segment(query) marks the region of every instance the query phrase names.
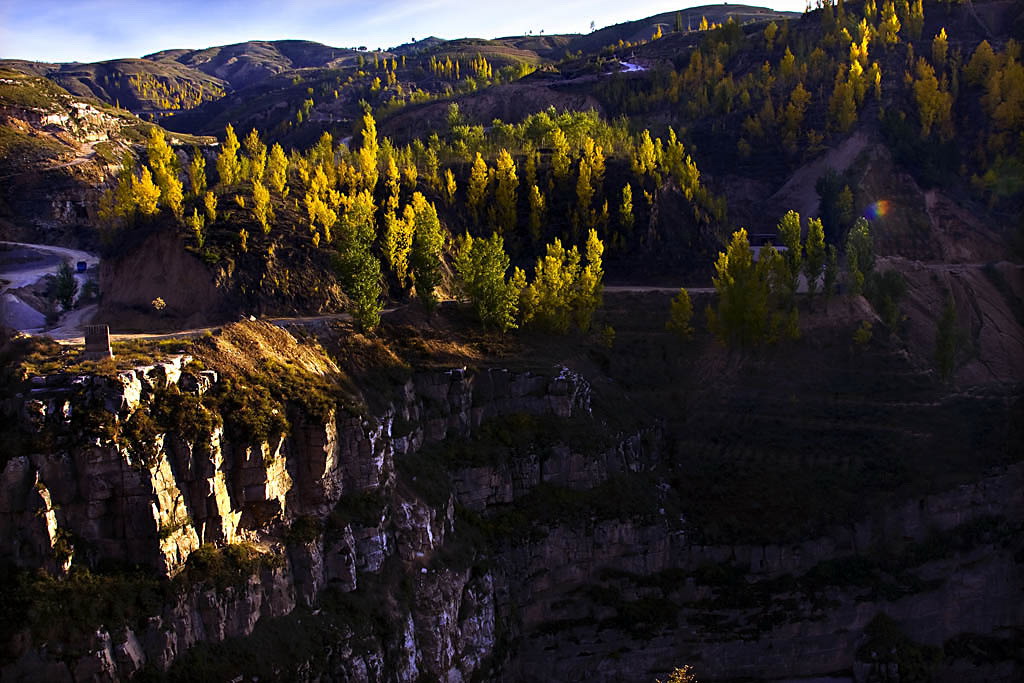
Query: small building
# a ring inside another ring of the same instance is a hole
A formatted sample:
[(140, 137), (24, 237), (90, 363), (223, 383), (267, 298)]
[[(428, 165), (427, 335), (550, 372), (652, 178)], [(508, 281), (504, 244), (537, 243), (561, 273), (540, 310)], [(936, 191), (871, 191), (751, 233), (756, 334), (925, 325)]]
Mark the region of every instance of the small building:
[(773, 245), (778, 253), (783, 253), (787, 251), (787, 247), (779, 243), (781, 241), (777, 233), (750, 234), (749, 241), (753, 255), (753, 259), (756, 263), (759, 259), (761, 250), (764, 246)]
[(110, 341), (109, 325), (86, 325), (84, 330), (85, 346), (84, 360), (99, 360), (113, 357)]

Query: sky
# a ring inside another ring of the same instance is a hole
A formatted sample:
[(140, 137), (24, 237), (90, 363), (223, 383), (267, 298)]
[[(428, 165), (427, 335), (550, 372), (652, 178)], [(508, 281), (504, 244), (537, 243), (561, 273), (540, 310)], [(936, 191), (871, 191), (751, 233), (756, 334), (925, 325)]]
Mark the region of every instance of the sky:
[[(592, 20), (598, 28), (686, 7), (709, 4), (709, 0), (690, 2), (683, 0), (520, 0), (509, 2), (479, 0), (0, 0), (0, 57), (55, 62), (77, 61), (88, 62), (144, 55), (170, 48), (196, 49), (253, 40), (306, 39), (337, 47), (387, 48), (433, 35), (443, 38), (477, 37), (488, 38), (533, 33), (588, 33)], [(804, 0), (774, 0), (748, 3), (801, 12), (806, 8)]]

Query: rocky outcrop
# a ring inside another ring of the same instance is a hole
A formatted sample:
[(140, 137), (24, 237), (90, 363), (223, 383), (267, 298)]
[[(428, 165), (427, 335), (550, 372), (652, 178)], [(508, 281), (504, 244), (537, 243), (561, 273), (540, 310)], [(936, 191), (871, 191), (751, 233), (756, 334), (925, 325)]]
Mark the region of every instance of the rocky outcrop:
[[(198, 439), (171, 432), (129, 436), (130, 426), (160, 392), (172, 386), (189, 394), (203, 394), (219, 381), (215, 372), (191, 370), (188, 357), (181, 357), (108, 377), (62, 376), (39, 378), (14, 407), (27, 431), (48, 434), (53, 451), (12, 458), (5, 465), (0, 493), (0, 533), (6, 555), (19, 565), (63, 572), (76, 563), (116, 562), (144, 566), (168, 578), (178, 574), (201, 543), (229, 544), (242, 539), (270, 545), (270, 553), (281, 553), (280, 531), (301, 517), (326, 518), (344, 494), (394, 490), (396, 457), (412, 457), (423, 444), (469, 433), (483, 421), (510, 412), (572, 416), (589, 412), (589, 386), (581, 377), (564, 368), (552, 374), (453, 371), (416, 375), (398, 392), (401, 400), (379, 417), (332, 413), (324, 423), (296, 414), (295, 429), (286, 437), (250, 443), (231, 442), (220, 425)], [(407, 680), (415, 679), (420, 666), (428, 666), (439, 675), (462, 666), (468, 678), (475, 665), (459, 665), (457, 652), (467, 647), (478, 664), (488, 651), (476, 640), (467, 644), (458, 629), (461, 595), (492, 610), (490, 617), (473, 611), (466, 632), (493, 630), (493, 599), (479, 588), (491, 580), (467, 572), (427, 572), (426, 566), (454, 525), (454, 508), (434, 509), (413, 497), (389, 503), (373, 520), (362, 519), (289, 546), (287, 567), (226, 592), (188, 592), (143, 631), (129, 628), (122, 639), (101, 631), (87, 645), (90, 654), (67, 664), (73, 676), (130, 677), (142, 664), (163, 668), (195, 643), (248, 635), (260, 617), (286, 615), (296, 603), (314, 607), (325, 585), (347, 592), (357, 589), (360, 574), (379, 574), (392, 559), (425, 568), (418, 580), (417, 609), (407, 614), (409, 643), (424, 640), (423, 649), (411, 646)], [(7, 671), (40, 671), (42, 653), (29, 649)], [(391, 437), (396, 415), (416, 427), (400, 438)]]

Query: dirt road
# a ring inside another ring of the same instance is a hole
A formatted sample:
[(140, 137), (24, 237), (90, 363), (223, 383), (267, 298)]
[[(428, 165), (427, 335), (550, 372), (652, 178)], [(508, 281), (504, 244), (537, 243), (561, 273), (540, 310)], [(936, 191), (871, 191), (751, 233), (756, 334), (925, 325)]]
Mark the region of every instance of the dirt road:
[(57, 257), (56, 263), (52, 258), (27, 261), (22, 264), (11, 264), (7, 266), (0, 266), (0, 280), (5, 281), (0, 286), (0, 292), (9, 289), (16, 289), (33, 284), (47, 275), (53, 274), (61, 261), (70, 261), (73, 265), (84, 260), (89, 268), (99, 264), (99, 257), (88, 252), (55, 246), (4, 241), (0, 241), (0, 245), (12, 246)]

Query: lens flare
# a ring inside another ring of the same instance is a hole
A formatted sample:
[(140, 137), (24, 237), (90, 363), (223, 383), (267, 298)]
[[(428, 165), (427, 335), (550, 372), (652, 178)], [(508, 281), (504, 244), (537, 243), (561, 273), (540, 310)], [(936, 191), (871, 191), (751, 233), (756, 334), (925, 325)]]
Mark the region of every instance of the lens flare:
[(890, 212), (890, 202), (887, 200), (879, 200), (868, 206), (864, 215), (868, 220), (876, 220), (884, 217)]

